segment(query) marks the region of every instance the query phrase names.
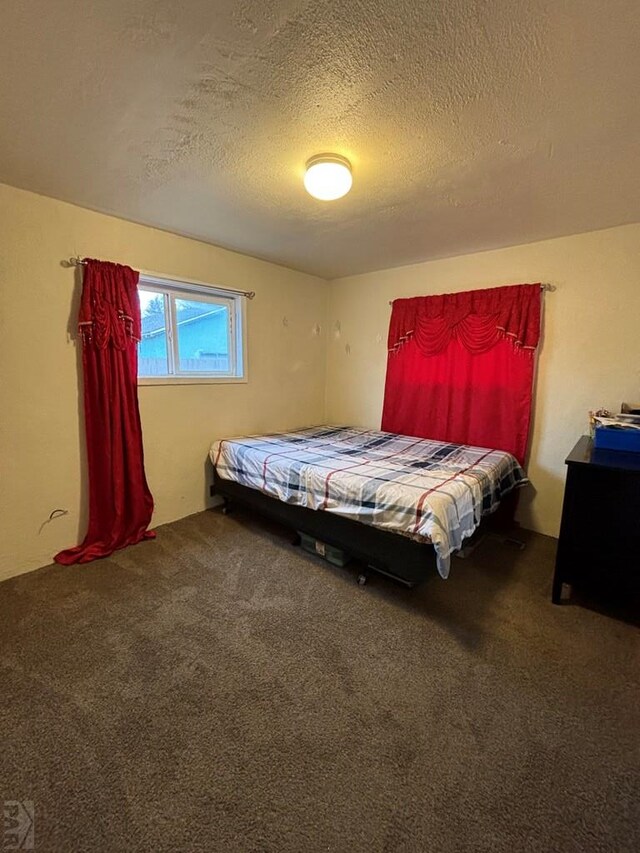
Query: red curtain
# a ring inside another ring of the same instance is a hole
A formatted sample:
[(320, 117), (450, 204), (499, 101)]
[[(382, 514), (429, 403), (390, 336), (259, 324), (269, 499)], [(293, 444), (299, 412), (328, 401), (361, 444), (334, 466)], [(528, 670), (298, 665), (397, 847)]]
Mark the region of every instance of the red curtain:
[(526, 453), (530, 421), (535, 351), (539, 341), (541, 293), (540, 284), (503, 287), (453, 294), (397, 300), (393, 303), (388, 342), (389, 349), (382, 426), (385, 431), (504, 450), (513, 454), (523, 464)]
[(87, 534), (81, 545), (58, 553), (53, 559), (62, 564), (85, 563), (156, 535), (147, 530), (153, 510), (153, 499), (147, 484), (144, 469), (142, 434), (137, 395), (137, 343), (140, 339), (140, 311), (137, 291), (138, 273), (126, 266), (88, 259), (85, 267), (79, 321), (79, 328), (82, 340), (85, 424), (89, 478), (89, 522)]

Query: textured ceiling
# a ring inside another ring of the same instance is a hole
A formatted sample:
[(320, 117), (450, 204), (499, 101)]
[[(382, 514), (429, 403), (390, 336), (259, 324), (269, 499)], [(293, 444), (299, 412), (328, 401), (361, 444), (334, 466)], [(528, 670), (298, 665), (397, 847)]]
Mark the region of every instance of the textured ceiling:
[[(34, 0), (3, 4), (0, 38), (0, 181), (233, 248), (329, 277), (640, 220), (640, 7), (637, 0), (251, 0)], [(311, 155), (327, 150), (348, 156), (354, 165), (354, 190), (333, 204), (314, 201), (302, 188), (303, 165)]]

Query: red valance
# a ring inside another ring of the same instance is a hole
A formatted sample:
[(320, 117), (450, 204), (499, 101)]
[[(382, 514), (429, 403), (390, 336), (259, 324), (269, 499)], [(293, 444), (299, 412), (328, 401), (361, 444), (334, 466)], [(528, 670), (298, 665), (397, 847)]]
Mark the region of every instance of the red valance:
[(96, 347), (103, 349), (110, 344), (120, 350), (124, 350), (132, 339), (138, 342), (141, 338), (141, 322), (139, 301), (137, 289), (139, 273), (129, 267), (113, 263), (87, 259), (85, 263), (82, 294), (79, 315), (79, 330), (85, 343), (91, 340)]
[(408, 339), (413, 338), (420, 351), (426, 356), (438, 354), (455, 338), (473, 353), (486, 352), (508, 336), (517, 347), (532, 353), (538, 345), (540, 333), (540, 284), (522, 284), (465, 292), (394, 300), (388, 338), (389, 352), (396, 352)]

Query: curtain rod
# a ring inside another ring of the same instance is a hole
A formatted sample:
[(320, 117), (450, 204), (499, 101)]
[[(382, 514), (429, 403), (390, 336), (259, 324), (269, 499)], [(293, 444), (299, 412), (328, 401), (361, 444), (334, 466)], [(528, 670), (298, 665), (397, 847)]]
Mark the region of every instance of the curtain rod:
[[(553, 292), (556, 291), (556, 286), (552, 284), (548, 283), (542, 283), (539, 288), (543, 291)], [(389, 305), (393, 305), (393, 300), (389, 300)]]
[[(85, 266), (87, 263), (87, 259), (76, 256), (62, 261), (62, 265), (68, 268), (72, 267)], [(251, 301), (256, 295), (254, 291), (245, 291), (237, 289), (216, 286), (216, 289), (244, 296)], [(169, 280), (174, 280), (167, 276), (157, 273), (148, 271), (140, 270), (139, 274), (144, 277), (147, 276), (153, 278), (161, 278)], [(204, 282), (186, 282), (189, 283), (206, 285)], [(212, 287), (214, 285), (207, 285)]]

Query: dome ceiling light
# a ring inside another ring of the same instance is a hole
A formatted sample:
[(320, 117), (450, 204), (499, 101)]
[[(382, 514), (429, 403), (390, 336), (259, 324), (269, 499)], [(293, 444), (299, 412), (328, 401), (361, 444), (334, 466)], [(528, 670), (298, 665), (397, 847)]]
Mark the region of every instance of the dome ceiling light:
[(304, 183), (306, 189), (314, 198), (324, 201), (334, 200), (342, 197), (348, 193), (352, 185), (352, 175), (350, 162), (342, 156), (333, 154), (321, 154), (313, 157), (307, 162)]

